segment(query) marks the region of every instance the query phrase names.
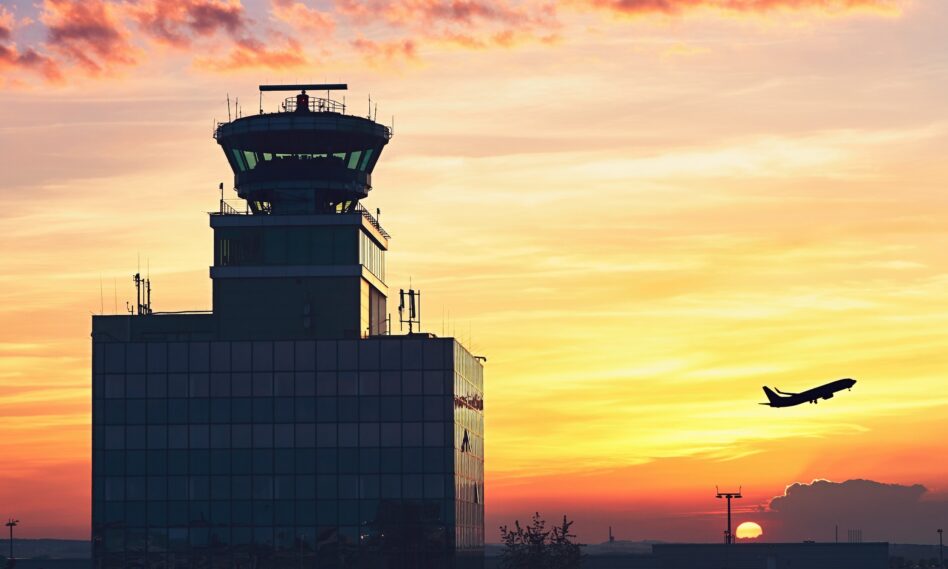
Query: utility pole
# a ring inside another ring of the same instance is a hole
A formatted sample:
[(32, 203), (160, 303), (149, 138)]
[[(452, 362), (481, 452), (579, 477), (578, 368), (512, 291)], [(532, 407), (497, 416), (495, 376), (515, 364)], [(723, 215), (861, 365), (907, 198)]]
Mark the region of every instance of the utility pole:
[(10, 541), (9, 548), (10, 548), (9, 559), (12, 560), (14, 559), (13, 546), (13, 529), (19, 522), (19, 520), (14, 520), (13, 518), (9, 518), (7, 523), (5, 524), (9, 529), (9, 536)]

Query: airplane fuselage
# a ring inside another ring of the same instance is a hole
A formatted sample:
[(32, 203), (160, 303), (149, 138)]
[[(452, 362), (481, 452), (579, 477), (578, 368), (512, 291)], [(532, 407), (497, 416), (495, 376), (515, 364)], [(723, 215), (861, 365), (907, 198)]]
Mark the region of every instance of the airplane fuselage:
[(804, 403), (816, 403), (821, 399), (829, 399), (833, 397), (836, 392), (851, 388), (856, 384), (856, 380), (849, 378), (843, 378), (800, 393), (785, 393), (777, 389), (776, 392), (765, 386), (763, 389), (768, 398), (768, 403), (762, 403), (773, 407), (788, 407), (798, 405)]

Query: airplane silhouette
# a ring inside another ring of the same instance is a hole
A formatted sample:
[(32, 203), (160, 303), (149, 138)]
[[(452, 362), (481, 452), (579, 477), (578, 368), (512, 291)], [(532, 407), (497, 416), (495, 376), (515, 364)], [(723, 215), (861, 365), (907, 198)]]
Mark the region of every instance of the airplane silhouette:
[(816, 404), (820, 398), (826, 400), (833, 397), (835, 393), (844, 389), (851, 389), (856, 382), (856, 380), (849, 378), (843, 378), (800, 393), (794, 393), (784, 392), (775, 388), (776, 392), (765, 386), (762, 388), (770, 402), (759, 404), (774, 407), (788, 407), (798, 405), (807, 402)]

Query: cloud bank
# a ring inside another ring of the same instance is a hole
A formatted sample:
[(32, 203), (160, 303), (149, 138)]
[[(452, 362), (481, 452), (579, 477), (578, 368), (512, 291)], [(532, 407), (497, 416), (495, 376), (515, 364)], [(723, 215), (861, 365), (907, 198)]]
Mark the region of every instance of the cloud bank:
[(786, 488), (784, 495), (772, 498), (765, 513), (769, 520), (761, 525), (774, 527), (781, 540), (798, 541), (808, 539), (832, 541), (837, 525), (841, 541), (847, 539), (847, 529), (862, 529), (863, 541), (887, 541), (901, 543), (911, 543), (929, 539), (935, 528), (942, 527), (948, 516), (948, 502), (932, 499), (927, 489), (921, 485), (888, 484), (870, 480), (855, 479), (842, 482), (817, 480), (810, 483), (795, 483)]
[[(41, 0), (36, 21), (26, 18), (18, 21), (12, 11), (0, 7), (0, 73), (5, 77), (33, 75), (51, 82), (62, 81), (65, 75), (92, 77), (111, 76), (140, 65), (165, 48), (190, 56), (191, 61), (200, 67), (224, 72), (248, 68), (291, 69), (313, 65), (315, 50), (321, 59), (355, 55), (380, 65), (420, 59), (427, 48), (508, 49), (527, 43), (553, 44), (566, 35), (579, 32), (583, 24), (575, 23), (591, 14), (603, 14), (612, 25), (622, 25), (623, 16), (687, 17), (693, 11), (766, 15), (778, 11), (811, 12), (819, 14), (838, 14), (856, 11), (898, 12), (900, 0), (571, 0), (563, 3), (544, 0), (335, 0), (330, 4), (317, 6), (314, 0), (260, 0), (260, 6), (245, 0)], [(41, 39), (27, 45), (17, 45), (17, 27), (41, 26)]]

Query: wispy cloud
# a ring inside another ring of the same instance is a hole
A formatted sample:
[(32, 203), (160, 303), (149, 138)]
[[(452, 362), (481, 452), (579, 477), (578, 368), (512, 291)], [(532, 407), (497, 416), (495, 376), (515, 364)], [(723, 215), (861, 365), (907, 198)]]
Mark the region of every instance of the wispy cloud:
[(271, 12), (276, 19), (301, 31), (323, 35), (331, 34), (335, 28), (335, 20), (330, 12), (313, 8), (298, 0), (271, 0)]
[(903, 3), (898, 0), (577, 0), (578, 3), (624, 15), (666, 14), (677, 15), (697, 10), (713, 10), (737, 13), (768, 13), (776, 11), (811, 11), (834, 14), (856, 11), (875, 11), (895, 14)]
[(359, 36), (351, 40), (352, 47), (371, 63), (377, 65), (391, 63), (395, 61), (412, 60), (417, 59), (417, 43), (411, 39), (405, 39), (379, 42)]
[(218, 71), (236, 71), (246, 69), (261, 69), (282, 70), (298, 68), (306, 64), (307, 60), (299, 42), (291, 37), (282, 38), (280, 45), (275, 47), (268, 43), (258, 39), (247, 37), (235, 41), (227, 55), (222, 57), (202, 57), (195, 61), (198, 65), (205, 68)]

